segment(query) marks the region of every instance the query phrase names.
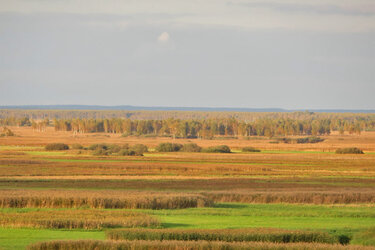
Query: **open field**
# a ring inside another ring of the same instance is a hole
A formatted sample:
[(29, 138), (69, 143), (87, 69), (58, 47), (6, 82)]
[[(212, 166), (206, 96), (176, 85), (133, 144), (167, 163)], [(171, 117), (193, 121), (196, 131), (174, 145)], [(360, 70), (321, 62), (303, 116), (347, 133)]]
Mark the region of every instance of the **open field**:
[[(0, 137), (0, 249), (23, 249), (31, 243), (46, 240), (75, 240), (82, 239), (103, 240), (109, 228), (143, 227), (158, 230), (219, 229), (260, 230), (294, 230), (327, 234), (329, 238), (346, 237), (352, 245), (375, 245), (373, 229), (375, 222), (375, 132), (364, 132), (360, 135), (339, 135), (334, 133), (323, 137), (325, 141), (312, 144), (274, 144), (266, 137), (256, 137), (248, 139), (223, 139), (219, 140), (123, 137), (117, 134), (96, 133), (74, 135), (70, 132), (55, 131), (48, 126), (46, 132), (38, 132), (26, 127), (10, 127), (16, 136)], [(86, 147), (96, 143), (124, 145), (145, 144), (150, 150), (142, 156), (94, 155), (91, 150), (73, 149), (61, 151), (45, 151), (44, 145), (57, 142), (71, 145), (78, 143)], [(160, 142), (188, 143), (193, 142), (202, 147), (228, 145), (233, 153), (227, 154), (215, 153), (155, 152), (155, 148)], [(357, 147), (364, 150), (365, 154), (334, 154), (335, 149), (344, 147)], [(152, 245), (156, 242), (90, 242), (85, 244), (125, 244)], [(270, 249), (287, 249), (288, 246), (271, 243), (258, 243), (267, 245)], [(249, 146), (262, 150), (260, 152), (241, 153), (241, 148)], [(164, 247), (176, 248), (184, 242), (163, 242)], [(188, 242), (185, 244), (225, 244), (217, 242)], [(309, 245), (314, 249), (326, 249), (328, 246), (317, 246)], [(61, 242), (55, 244), (82, 244), (71, 242)], [(333, 250), (338, 246), (330, 245)]]

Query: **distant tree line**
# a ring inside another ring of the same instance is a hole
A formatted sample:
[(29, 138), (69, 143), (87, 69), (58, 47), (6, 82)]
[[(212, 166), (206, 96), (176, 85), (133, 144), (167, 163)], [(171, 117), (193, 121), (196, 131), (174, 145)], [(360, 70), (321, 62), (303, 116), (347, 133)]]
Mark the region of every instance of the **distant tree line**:
[(223, 136), (228, 137), (261, 136), (273, 137), (274, 136), (299, 135), (327, 135), (334, 131), (344, 132), (360, 134), (364, 130), (375, 130), (375, 119), (363, 119), (360, 117), (353, 118), (352, 116), (338, 118), (336, 117), (318, 117), (310, 116), (305, 119), (277, 118), (259, 118), (253, 121), (248, 122), (233, 118), (191, 119), (174, 119), (172, 118), (160, 120), (134, 120), (127, 118), (95, 119), (53, 119), (52, 121), (47, 118), (40, 120), (32, 120), (27, 117), (19, 118), (12, 117), (0, 119), (0, 125), (5, 126), (30, 126), (34, 129), (40, 131), (44, 131), (47, 126), (54, 126), (56, 131), (71, 131), (74, 133), (92, 133), (96, 132), (115, 133), (120, 133), (126, 136), (133, 135), (142, 136), (168, 136), (176, 138), (210, 138)]
[(259, 119), (281, 119), (304, 120), (327, 119), (332, 120), (332, 124), (336, 126), (336, 121), (340, 120), (348, 122), (362, 121), (367, 124), (371, 123), (374, 127), (375, 119), (375, 113), (330, 113), (302, 111), (294, 112), (232, 112), (227, 111), (225, 112), (213, 111), (209, 112), (205, 111), (158, 111), (136, 110), (129, 111), (123, 110), (33, 110), (11, 109), (0, 109), (0, 119), (13, 118), (19, 119), (27, 117), (31, 120), (42, 120), (47, 119), (51, 120), (56, 119), (66, 119), (66, 120), (79, 118), (82, 119), (106, 119), (119, 118), (135, 120), (162, 120), (171, 119), (192, 120), (215, 119), (234, 119), (246, 122), (253, 122)]

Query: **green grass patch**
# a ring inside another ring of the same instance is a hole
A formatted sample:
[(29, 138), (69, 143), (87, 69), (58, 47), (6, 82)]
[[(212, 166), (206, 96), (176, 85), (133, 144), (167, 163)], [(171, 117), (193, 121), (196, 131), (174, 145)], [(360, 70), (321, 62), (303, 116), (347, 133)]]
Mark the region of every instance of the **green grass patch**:
[(369, 228), (355, 234), (354, 235), (352, 240), (352, 244), (356, 244), (368, 246), (375, 246), (375, 227), (371, 227), (373, 228)]
[(102, 231), (66, 230), (59, 230), (37, 229), (24, 229), (4, 228), (0, 228), (0, 249), (5, 250), (21, 250), (25, 249), (28, 244), (41, 241), (56, 240), (70, 239), (68, 240), (81, 239), (90, 239), (105, 240), (105, 233)]
[(362, 229), (375, 225), (375, 210), (373, 206), (330, 206), (308, 205), (267, 204), (250, 204), (228, 203), (221, 203), (212, 208), (201, 208), (174, 210), (159, 210), (155, 211), (141, 210), (157, 216), (166, 228), (203, 228), (207, 229), (212, 228), (220, 229), (229, 228), (243, 228), (266, 227), (301, 230), (313, 230), (339, 232), (357, 232)]

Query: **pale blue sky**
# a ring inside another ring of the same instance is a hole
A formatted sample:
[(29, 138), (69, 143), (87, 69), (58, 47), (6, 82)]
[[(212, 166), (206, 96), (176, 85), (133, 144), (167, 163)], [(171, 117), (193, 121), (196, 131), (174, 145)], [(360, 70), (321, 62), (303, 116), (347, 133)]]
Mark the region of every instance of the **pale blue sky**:
[(375, 109), (375, 2), (371, 0), (273, 0), (226, 1), (220, 0), (196, 1), (151, 1), (133, 0), (129, 1), (61, 0), (52, 1), (42, 0), (0, 0), (0, 105), (47, 104), (85, 104), (108, 105), (237, 107), (260, 108), (271, 107), (297, 109), (341, 108), (346, 109)]

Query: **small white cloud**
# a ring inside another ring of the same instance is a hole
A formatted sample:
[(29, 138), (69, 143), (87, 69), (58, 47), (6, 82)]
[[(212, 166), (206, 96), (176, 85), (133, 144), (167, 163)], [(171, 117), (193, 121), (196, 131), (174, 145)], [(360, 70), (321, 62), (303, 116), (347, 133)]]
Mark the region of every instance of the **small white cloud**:
[(168, 42), (170, 37), (168, 33), (166, 32), (164, 32), (160, 34), (157, 39), (158, 41), (164, 43)]

